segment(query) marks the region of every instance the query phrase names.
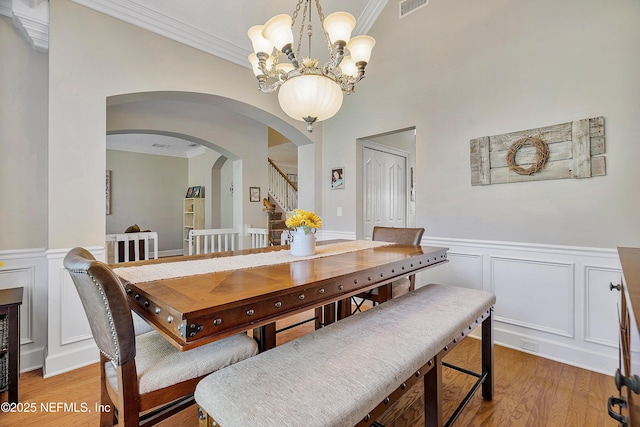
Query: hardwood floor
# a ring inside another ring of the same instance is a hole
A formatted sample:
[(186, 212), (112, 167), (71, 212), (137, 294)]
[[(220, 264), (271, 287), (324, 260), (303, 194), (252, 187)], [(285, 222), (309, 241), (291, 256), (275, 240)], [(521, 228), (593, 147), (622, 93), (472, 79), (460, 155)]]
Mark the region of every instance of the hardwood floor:
[[(484, 401), (478, 390), (453, 426), (542, 426), (546, 427), (563, 426), (589, 427), (618, 426), (607, 414), (606, 399), (617, 392), (612, 377), (585, 370), (496, 345), (495, 350), (495, 388), (493, 401)], [(44, 426), (97, 426), (100, 418), (95, 406), (99, 401), (99, 368), (94, 364), (43, 380), (41, 369), (20, 375), (20, 402), (24, 412), (0, 413), (0, 425), (6, 427), (35, 425)], [(422, 387), (413, 387), (403, 400), (388, 410), (379, 422), (387, 427), (411, 427), (424, 425), (421, 403)], [(461, 373), (445, 368), (443, 373), (445, 416), (450, 416), (475, 379)], [(447, 357), (445, 361), (478, 372), (480, 368), (480, 341), (470, 338), (462, 341)], [(195, 405), (163, 422), (158, 426), (198, 426), (197, 409)], [(312, 330), (313, 324), (309, 323), (278, 334), (278, 345)], [(1, 393), (0, 401), (5, 403), (8, 393)], [(294, 323), (304, 317), (290, 320)]]

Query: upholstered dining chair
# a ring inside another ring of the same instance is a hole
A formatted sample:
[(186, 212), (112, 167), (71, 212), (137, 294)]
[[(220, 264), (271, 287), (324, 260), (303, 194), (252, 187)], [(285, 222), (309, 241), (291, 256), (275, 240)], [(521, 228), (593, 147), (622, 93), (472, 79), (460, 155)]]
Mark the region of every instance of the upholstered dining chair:
[[(354, 312), (360, 311), (363, 303), (367, 301), (372, 301), (374, 305), (395, 297), (405, 294), (415, 289), (415, 275), (410, 275), (373, 289), (354, 296), (361, 299), (360, 301), (354, 299), (355, 307)], [(391, 242), (400, 244), (413, 245), (419, 245), (425, 230), (422, 228), (402, 228), (374, 226), (372, 234), (372, 241), (378, 241)]]
[(177, 413), (194, 403), (193, 396), (197, 383), (210, 373), (257, 354), (257, 343), (245, 334), (238, 334), (182, 353), (156, 331), (135, 335), (132, 317), (125, 290), (116, 274), (105, 264), (96, 260), (88, 251), (82, 248), (74, 248), (64, 258), (64, 266), (69, 272), (78, 292), (89, 322), (93, 336), (100, 351), (101, 399), (102, 408), (112, 408), (101, 412), (101, 426), (112, 425), (117, 421), (119, 426), (152, 425)]

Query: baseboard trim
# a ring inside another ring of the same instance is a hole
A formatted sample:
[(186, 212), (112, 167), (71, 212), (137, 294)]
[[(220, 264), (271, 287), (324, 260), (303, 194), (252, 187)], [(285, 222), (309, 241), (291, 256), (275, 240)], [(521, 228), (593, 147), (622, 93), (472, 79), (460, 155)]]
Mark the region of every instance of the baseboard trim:
[(43, 377), (46, 378), (61, 374), (95, 363), (99, 362), (99, 351), (94, 341), (79, 348), (77, 347), (72, 350), (62, 353), (58, 353), (54, 356), (49, 356), (46, 347), (44, 351), (45, 355), (43, 369)]

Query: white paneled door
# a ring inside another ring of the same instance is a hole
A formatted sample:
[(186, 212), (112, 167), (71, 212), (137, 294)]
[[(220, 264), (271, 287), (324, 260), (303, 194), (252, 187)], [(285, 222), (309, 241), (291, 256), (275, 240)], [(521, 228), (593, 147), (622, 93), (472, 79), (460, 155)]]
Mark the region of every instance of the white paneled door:
[(407, 198), (408, 191), (407, 182), (407, 157), (401, 155), (383, 151), (364, 146), (363, 151), (363, 235), (365, 240), (371, 240), (373, 226), (407, 227)]

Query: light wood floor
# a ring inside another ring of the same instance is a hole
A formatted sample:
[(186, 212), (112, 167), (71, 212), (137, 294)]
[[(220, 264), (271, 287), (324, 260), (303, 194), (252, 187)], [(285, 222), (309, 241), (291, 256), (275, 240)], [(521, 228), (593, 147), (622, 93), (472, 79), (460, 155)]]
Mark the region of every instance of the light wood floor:
[[(598, 427), (618, 425), (607, 414), (606, 399), (616, 392), (612, 377), (592, 372), (495, 345), (495, 387), (493, 401), (483, 401), (479, 390), (454, 425), (461, 426), (503, 427), (508, 426), (555, 426)], [(19, 413), (0, 413), (0, 426), (98, 426), (99, 416), (94, 407), (99, 401), (99, 372), (97, 363), (43, 380), (41, 369), (20, 375), (20, 403), (35, 411)], [(388, 410), (379, 421), (387, 427), (423, 426), (423, 415), (420, 401), (422, 394), (422, 387), (416, 387), (406, 394), (407, 398)], [(443, 375), (445, 407), (445, 417), (449, 416), (472, 384), (473, 378), (445, 368)], [(446, 361), (478, 372), (480, 368), (480, 340), (469, 338), (464, 340), (447, 356)], [(193, 406), (158, 425), (161, 426), (198, 426), (197, 408)], [(277, 343), (281, 344), (311, 330), (313, 324), (307, 324), (279, 334)], [(0, 402), (6, 402), (7, 394), (0, 395)], [(78, 412), (68, 411), (75, 404)], [(50, 408), (48, 413), (42, 406)]]

